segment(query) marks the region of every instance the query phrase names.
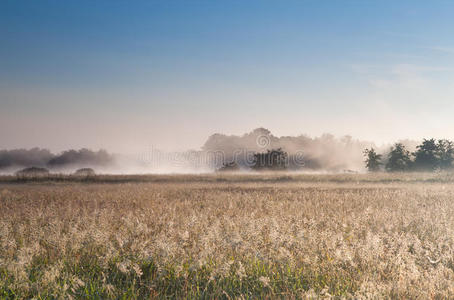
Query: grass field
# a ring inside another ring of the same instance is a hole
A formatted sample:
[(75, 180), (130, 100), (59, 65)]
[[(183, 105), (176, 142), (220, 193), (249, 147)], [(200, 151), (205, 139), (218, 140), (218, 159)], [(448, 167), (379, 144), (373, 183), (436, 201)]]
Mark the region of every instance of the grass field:
[(397, 174), (297, 175), (293, 174), (241, 175), (218, 175), (133, 176), (99, 176), (91, 178), (56, 176), (36, 179), (5, 176), (0, 178), (0, 298), (88, 298), (92, 299), (171, 298), (305, 298), (338, 296), (348, 298), (454, 298), (454, 176), (449, 174)]

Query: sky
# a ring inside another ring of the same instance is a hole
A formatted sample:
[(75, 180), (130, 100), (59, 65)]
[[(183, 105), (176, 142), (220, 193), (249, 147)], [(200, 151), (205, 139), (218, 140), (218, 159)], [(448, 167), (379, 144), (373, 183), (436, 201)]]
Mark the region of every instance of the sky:
[(117, 153), (134, 153), (152, 147), (168, 150), (199, 149), (212, 133), (241, 134), (263, 126), (278, 136), (306, 134), (314, 137), (326, 133), (383, 143), (427, 137), (454, 139), (454, 9), (454, 1), (225, 1), (46, 1), (1, 0), (0, 5), (0, 149), (42, 147), (57, 151), (72, 148), (106, 149)]

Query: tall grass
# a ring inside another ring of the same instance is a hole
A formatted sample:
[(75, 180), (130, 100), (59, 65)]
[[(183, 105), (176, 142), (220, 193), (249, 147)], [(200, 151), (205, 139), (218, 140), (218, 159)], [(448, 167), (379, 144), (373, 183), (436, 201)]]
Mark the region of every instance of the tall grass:
[(360, 175), (313, 175), (309, 177), (264, 175), (263, 180), (231, 176), (185, 176), (183, 181), (166, 175), (151, 182), (107, 183), (50, 182), (36, 183), (4, 183), (0, 185), (0, 298), (88, 298), (92, 299), (195, 298), (289, 298), (331, 296), (350, 298), (454, 298), (454, 187), (445, 179), (431, 175), (400, 175), (386, 180), (385, 175), (366, 176)]

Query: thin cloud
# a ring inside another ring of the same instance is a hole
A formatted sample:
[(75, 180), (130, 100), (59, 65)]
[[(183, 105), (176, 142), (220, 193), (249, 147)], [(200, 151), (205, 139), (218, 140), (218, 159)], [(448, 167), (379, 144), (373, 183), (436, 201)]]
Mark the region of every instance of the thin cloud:
[(454, 47), (435, 46), (433, 47), (426, 47), (426, 49), (432, 50), (436, 51), (450, 54), (454, 54)]

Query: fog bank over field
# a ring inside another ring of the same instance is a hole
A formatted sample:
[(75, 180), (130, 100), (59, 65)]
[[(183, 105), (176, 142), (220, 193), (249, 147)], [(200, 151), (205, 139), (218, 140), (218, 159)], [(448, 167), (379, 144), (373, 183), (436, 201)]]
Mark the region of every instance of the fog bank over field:
[[(56, 154), (46, 149), (37, 148), (27, 149), (0, 150), (0, 174), (10, 174), (27, 167), (44, 167), (55, 173), (72, 173), (78, 168), (94, 168), (99, 173), (137, 174), (152, 173), (207, 173), (215, 171), (227, 163), (235, 162), (241, 171), (249, 171), (254, 153), (267, 151), (280, 148), (288, 154), (287, 170), (292, 171), (321, 172), (364, 172), (364, 149), (374, 147), (378, 152), (386, 155), (391, 145), (382, 145), (378, 147), (372, 142), (357, 140), (350, 136), (336, 137), (330, 134), (324, 134), (318, 137), (311, 137), (307, 135), (275, 137), (268, 129), (258, 128), (250, 132), (240, 135), (229, 135), (217, 133), (210, 136), (199, 150), (191, 150), (179, 152), (161, 151), (157, 148), (151, 148), (133, 155), (114, 154), (103, 150), (94, 151), (89, 149), (69, 150)], [(414, 151), (418, 142), (409, 140), (401, 141), (410, 151)]]
[(113, 155), (104, 150), (94, 151), (88, 149), (72, 150), (64, 151), (58, 154), (55, 154), (46, 149), (36, 148), (30, 149), (0, 150), (0, 173), (12, 173), (23, 168), (32, 167), (48, 168), (54, 172), (65, 173), (72, 172), (78, 168), (95, 167), (101, 169), (107, 169), (112, 167), (115, 163), (116, 159)]

